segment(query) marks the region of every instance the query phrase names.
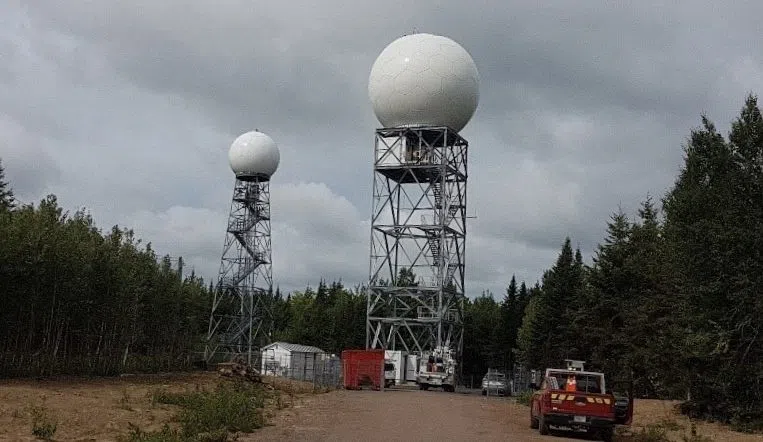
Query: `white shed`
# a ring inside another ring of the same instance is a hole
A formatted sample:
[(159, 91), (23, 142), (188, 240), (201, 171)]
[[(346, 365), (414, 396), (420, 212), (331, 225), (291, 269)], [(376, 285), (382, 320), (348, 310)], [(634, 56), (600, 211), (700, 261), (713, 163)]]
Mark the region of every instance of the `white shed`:
[(328, 357), (322, 349), (313, 346), (309, 346), (278, 341), (270, 344), (262, 348), (262, 361), (261, 372), (263, 375), (282, 376), (294, 379), (305, 380), (312, 380), (317, 367), (322, 365), (323, 360)]

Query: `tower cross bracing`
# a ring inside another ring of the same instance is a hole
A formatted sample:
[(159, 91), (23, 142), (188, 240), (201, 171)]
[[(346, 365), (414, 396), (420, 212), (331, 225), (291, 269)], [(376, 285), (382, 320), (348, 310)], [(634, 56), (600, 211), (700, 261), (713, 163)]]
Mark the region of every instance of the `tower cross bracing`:
[(442, 126), (378, 128), (375, 137), (369, 288), (367, 306), (367, 348), (380, 348), (420, 353), (436, 346), (449, 345), (461, 356), (463, 341), (463, 324), (466, 218), (467, 153), (468, 142), (455, 131)]

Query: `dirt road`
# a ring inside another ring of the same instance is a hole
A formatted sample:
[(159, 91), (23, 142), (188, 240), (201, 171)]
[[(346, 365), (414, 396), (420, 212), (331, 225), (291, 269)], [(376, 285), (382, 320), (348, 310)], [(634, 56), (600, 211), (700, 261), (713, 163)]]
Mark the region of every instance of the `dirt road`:
[(241, 441), (418, 441), (523, 441), (546, 440), (560, 442), (579, 439), (569, 439), (562, 437), (540, 436), (537, 431), (529, 428), (528, 408), (504, 399), (435, 391), (401, 390), (388, 390), (384, 392), (339, 390), (326, 394), (310, 397), (274, 417), (273, 426), (262, 429), (258, 433), (241, 437)]
[[(250, 434), (239, 434), (239, 441), (551, 441), (560, 442), (585, 439), (560, 436), (540, 436), (537, 431), (529, 429), (529, 409), (505, 398), (483, 397), (478, 394), (446, 393), (439, 391), (352, 391), (338, 390), (323, 394), (313, 394), (291, 390), (296, 395), (283, 409), (269, 408), (266, 412), (270, 425)], [(33, 409), (43, 410), (48, 419), (57, 423), (54, 441), (116, 441), (128, 434), (130, 423), (139, 425), (145, 431), (158, 430), (166, 423), (177, 426), (173, 417), (179, 409), (175, 406), (154, 404), (151, 398), (157, 388), (180, 392), (193, 391), (201, 387), (211, 388), (221, 380), (215, 372), (174, 376), (133, 377), (119, 378), (0, 381), (0, 441), (35, 441), (32, 430)], [(674, 411), (675, 402), (650, 400), (636, 400), (634, 429), (668, 422), (682, 430), (670, 432), (670, 441), (682, 441), (692, 424)], [(734, 433), (721, 425), (697, 422), (698, 433), (718, 442), (763, 442), (763, 435)]]

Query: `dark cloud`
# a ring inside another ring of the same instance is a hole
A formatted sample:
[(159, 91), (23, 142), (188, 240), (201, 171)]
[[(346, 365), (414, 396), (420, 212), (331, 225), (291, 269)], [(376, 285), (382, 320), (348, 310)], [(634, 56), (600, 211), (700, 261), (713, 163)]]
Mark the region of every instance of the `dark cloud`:
[(362, 282), (367, 272), (373, 130), (377, 125), (365, 92), (372, 61), (389, 41), (414, 30), (446, 35), (461, 43), (473, 56), (481, 75), (481, 103), (472, 121), (462, 133), (470, 142), (469, 212), (478, 216), (469, 222), (467, 279), (470, 292), (488, 288), (499, 294), (513, 273), (532, 283), (550, 266), (566, 235), (589, 254), (600, 241), (609, 215), (620, 205), (631, 214), (648, 192), (659, 198), (670, 185), (682, 159), (681, 145), (704, 111), (723, 129), (740, 107), (746, 93), (763, 90), (763, 64), (758, 22), (763, 4), (742, 1), (720, 7), (706, 1), (679, 5), (645, 2), (610, 5), (484, 1), (454, 5), (431, 2), (283, 2), (257, 4), (247, 1), (17, 2), (0, 8), (0, 114), (27, 140), (25, 145), (6, 126), (1, 153), (16, 188), (30, 200), (52, 190), (70, 207), (88, 205), (101, 225), (127, 222), (169, 254), (183, 254), (207, 275), (216, 274), (232, 183), (226, 156), (228, 144), (240, 133), (257, 127), (272, 136), (281, 148), (282, 162), (273, 182), (275, 280), (291, 290), (324, 276)]
[(50, 142), (35, 134), (30, 133), (15, 121), (0, 113), (0, 155), (5, 173), (6, 180), (10, 183), (16, 199), (25, 202), (34, 201), (53, 191), (60, 182), (61, 178), (61, 171), (45, 147)]

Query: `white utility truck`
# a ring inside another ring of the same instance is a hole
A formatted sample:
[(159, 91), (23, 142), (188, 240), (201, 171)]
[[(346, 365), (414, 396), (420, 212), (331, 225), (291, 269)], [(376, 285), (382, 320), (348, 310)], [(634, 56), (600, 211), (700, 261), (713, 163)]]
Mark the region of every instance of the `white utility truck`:
[(422, 353), (420, 361), (419, 371), (416, 381), (420, 390), (426, 390), (430, 387), (440, 387), (447, 392), (454, 392), (456, 384), (456, 362), (453, 356), (452, 350), (447, 346), (440, 346), (431, 351), (426, 351)]
[(395, 385), (400, 386), (415, 383), (418, 370), (418, 356), (414, 354), (410, 354), (405, 351), (397, 350), (385, 350), (385, 387), (389, 387)]

